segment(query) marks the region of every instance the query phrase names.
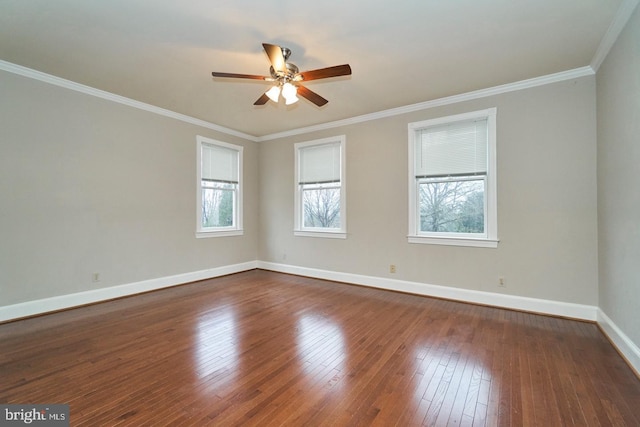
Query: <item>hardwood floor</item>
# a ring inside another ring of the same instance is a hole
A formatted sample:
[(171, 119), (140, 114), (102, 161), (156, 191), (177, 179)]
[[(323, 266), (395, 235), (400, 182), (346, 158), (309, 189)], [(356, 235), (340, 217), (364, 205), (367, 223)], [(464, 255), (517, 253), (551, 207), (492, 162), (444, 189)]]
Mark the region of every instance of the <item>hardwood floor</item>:
[(340, 426), (347, 425), (414, 426), (496, 426), (640, 426), (640, 382), (594, 324), (440, 300), (256, 270), (96, 305), (0, 325), (0, 403), (69, 403), (72, 426), (127, 425), (235, 425)]

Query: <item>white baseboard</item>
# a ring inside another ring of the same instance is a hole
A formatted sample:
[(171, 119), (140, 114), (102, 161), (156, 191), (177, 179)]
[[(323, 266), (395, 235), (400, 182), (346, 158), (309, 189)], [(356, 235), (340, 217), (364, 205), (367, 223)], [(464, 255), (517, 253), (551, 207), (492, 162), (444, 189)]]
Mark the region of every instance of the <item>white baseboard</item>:
[(636, 375), (640, 378), (640, 349), (599, 307), (508, 295), (406, 281), (316, 269), (262, 261), (257, 261), (257, 268), (279, 272), (378, 288), (434, 297), (498, 307), (596, 322), (604, 333), (625, 359)]
[(110, 287), (42, 299), (0, 307), (0, 322), (22, 318), (70, 308), (150, 291), (178, 285), (196, 281), (208, 279), (253, 269), (257, 268), (257, 261), (249, 262), (214, 268), (142, 281)]
[(640, 348), (623, 332), (618, 327), (601, 309), (598, 309), (598, 316), (597, 323), (613, 344), (622, 355), (638, 377), (640, 377)]
[(562, 302), (509, 295), (414, 282), (316, 269), (269, 262), (257, 261), (258, 268), (274, 271), (360, 285), (396, 291), (485, 305), (537, 313), (546, 314), (596, 322), (598, 307)]
[(273, 271), (353, 284), (396, 291), (517, 310), (597, 322), (601, 328), (638, 376), (640, 376), (640, 349), (599, 307), (464, 289), (385, 278), (332, 271), (261, 261), (248, 262), (148, 280), (88, 291), (42, 299), (0, 307), (0, 322), (8, 321), (132, 295), (197, 281), (213, 278), (258, 268)]
[[(110, 287), (42, 299), (0, 307), (0, 322), (46, 313), (169, 287), (200, 280), (208, 279), (258, 268), (279, 272), (355, 284), (383, 289), (486, 305), (592, 321), (601, 321), (597, 307), (577, 304), (509, 295), (386, 278), (331, 271), (262, 261), (252, 261), (244, 263), (237, 264), (153, 279)], [(616, 326), (608, 320), (605, 324)], [(600, 312), (603, 317), (608, 319), (604, 314)]]

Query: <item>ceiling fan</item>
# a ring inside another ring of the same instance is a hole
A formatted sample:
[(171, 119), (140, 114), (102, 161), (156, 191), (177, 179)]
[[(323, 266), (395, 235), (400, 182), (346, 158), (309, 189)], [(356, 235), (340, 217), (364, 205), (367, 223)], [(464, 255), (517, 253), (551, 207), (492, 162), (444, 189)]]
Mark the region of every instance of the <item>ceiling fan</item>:
[(287, 62), (291, 53), (290, 49), (271, 44), (263, 43), (263, 47), (271, 63), (270, 70), (270, 76), (265, 76), (219, 72), (212, 72), (213, 77), (249, 79), (262, 80), (276, 83), (271, 88), (255, 101), (253, 105), (265, 105), (270, 99), (277, 103), (281, 93), (287, 106), (298, 101), (298, 94), (318, 106), (323, 106), (329, 101), (302, 85), (301, 82), (341, 76), (350, 75), (352, 70), (348, 64), (341, 65), (301, 72), (295, 64)]

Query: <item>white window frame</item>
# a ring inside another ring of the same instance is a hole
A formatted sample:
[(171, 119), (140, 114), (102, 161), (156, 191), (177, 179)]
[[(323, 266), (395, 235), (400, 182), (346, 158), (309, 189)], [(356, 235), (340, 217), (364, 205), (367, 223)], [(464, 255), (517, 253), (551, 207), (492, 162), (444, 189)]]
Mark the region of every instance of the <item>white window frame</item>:
[[(243, 204), (243, 147), (238, 145), (223, 142), (197, 135), (197, 172), (196, 199), (197, 203), (196, 210), (196, 238), (222, 237), (243, 235), (243, 212), (242, 208)], [(238, 182), (235, 189), (233, 226), (224, 227), (202, 227), (202, 149), (203, 145), (211, 145), (233, 150), (237, 152), (238, 164)]]
[[(409, 123), (408, 127), (409, 171), (409, 226), (408, 243), (496, 248), (498, 244), (497, 217), (496, 125), (497, 108), (490, 108), (482, 110), (417, 122)], [(487, 173), (485, 177), (480, 176), (476, 178), (486, 180), (485, 187), (485, 231), (483, 235), (456, 233), (443, 233), (423, 232), (419, 230), (420, 219), (419, 206), (419, 193), (418, 188), (421, 178), (416, 178), (415, 145), (417, 136), (423, 129), (438, 125), (460, 121), (463, 121), (486, 118), (488, 127), (488, 143)]]
[[(345, 134), (338, 136), (303, 142), (294, 144), (295, 156), (295, 166), (294, 219), (294, 236), (346, 239), (347, 235), (346, 219), (346, 164), (345, 166), (346, 138)], [(299, 184), (300, 180), (300, 155), (301, 149), (307, 148), (313, 146), (329, 144), (339, 143), (340, 149), (340, 181), (338, 186), (340, 190), (340, 228), (303, 227), (302, 185)]]

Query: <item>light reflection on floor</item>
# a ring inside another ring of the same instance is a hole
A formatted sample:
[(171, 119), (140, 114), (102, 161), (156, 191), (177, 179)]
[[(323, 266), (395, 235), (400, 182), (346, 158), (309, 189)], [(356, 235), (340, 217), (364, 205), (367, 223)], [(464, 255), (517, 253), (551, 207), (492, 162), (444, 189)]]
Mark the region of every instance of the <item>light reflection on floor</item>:
[(498, 387), (499, 383), (492, 377), (491, 368), (484, 365), (484, 355), (487, 351), (463, 347), (451, 348), (446, 340), (437, 343), (425, 344), (416, 347), (414, 351), (415, 374), (413, 378), (413, 403), (417, 411), (433, 411), (432, 405), (442, 405), (446, 395), (453, 395), (452, 401), (460, 398), (456, 396), (460, 389), (465, 393), (464, 399), (465, 403), (460, 415), (478, 419), (484, 419), (492, 404), (490, 397), (491, 387)]
[(298, 359), (306, 375), (323, 375), (327, 377), (326, 386), (336, 387), (338, 391), (343, 384), (344, 370), (348, 355), (344, 340), (344, 336), (339, 324), (332, 322), (329, 318), (315, 314), (304, 314), (297, 321), (297, 345)]
[(194, 370), (198, 379), (209, 379), (216, 378), (216, 381), (208, 381), (221, 388), (235, 380), (238, 370), (238, 349), (237, 345), (238, 333), (236, 329), (236, 323), (235, 312), (232, 307), (224, 306), (214, 312), (209, 312), (200, 318), (196, 326), (196, 340), (194, 352)]

